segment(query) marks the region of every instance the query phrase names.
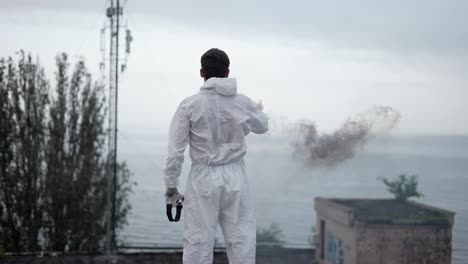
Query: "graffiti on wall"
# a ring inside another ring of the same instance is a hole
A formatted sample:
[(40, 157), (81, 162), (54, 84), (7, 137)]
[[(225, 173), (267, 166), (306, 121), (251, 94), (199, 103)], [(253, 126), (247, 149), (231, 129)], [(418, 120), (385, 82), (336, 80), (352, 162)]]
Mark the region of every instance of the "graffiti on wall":
[(328, 232), (327, 235), (327, 259), (330, 263), (337, 264), (344, 264), (344, 258), (343, 241), (330, 232)]

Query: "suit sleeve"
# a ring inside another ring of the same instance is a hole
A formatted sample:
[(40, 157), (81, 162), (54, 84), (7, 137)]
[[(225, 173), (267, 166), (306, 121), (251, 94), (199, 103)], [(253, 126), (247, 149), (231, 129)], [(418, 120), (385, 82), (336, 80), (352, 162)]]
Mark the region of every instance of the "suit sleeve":
[(167, 188), (173, 188), (177, 187), (179, 183), (179, 179), (181, 172), (184, 159), (184, 153), (189, 141), (190, 121), (187, 112), (186, 105), (185, 107), (183, 101), (176, 111), (171, 122), (169, 133), (168, 154), (166, 164), (164, 171), (164, 180)]
[(257, 109), (256, 105), (251, 99), (247, 98), (246, 97), (247, 101), (246, 109), (247, 115), (247, 120), (245, 120), (245, 126), (248, 128), (243, 131), (248, 133), (249, 130), (250, 131), (256, 134), (263, 134), (267, 132), (268, 130), (268, 121), (269, 119), (267, 115), (262, 111), (258, 109)]

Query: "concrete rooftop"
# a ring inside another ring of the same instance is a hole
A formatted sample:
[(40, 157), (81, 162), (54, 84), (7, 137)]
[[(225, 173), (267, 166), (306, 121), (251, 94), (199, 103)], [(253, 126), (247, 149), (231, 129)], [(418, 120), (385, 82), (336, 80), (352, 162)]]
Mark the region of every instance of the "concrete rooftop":
[(440, 225), (450, 225), (453, 217), (454, 213), (449, 211), (410, 201), (400, 201), (393, 199), (328, 199), (349, 209), (353, 214), (354, 219), (360, 222), (367, 223), (397, 224)]

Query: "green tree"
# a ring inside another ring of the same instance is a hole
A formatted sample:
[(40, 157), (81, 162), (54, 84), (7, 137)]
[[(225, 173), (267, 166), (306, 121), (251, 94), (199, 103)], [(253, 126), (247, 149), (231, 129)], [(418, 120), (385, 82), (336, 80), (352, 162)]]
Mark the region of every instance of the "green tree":
[[(102, 240), (105, 234), (106, 190), (106, 167), (105, 139), (104, 90), (102, 86), (94, 85), (83, 61), (77, 61), (70, 81), (67, 74), (69, 65), (65, 54), (60, 54), (56, 59), (58, 71), (56, 75), (57, 93), (51, 104), (49, 128), (51, 136), (47, 156), (48, 171), (46, 187), (46, 197), (50, 204), (47, 206), (48, 232), (51, 249), (58, 251), (97, 251), (101, 248)], [(130, 173), (125, 163), (118, 164), (118, 173), (116, 221), (116, 226), (120, 228), (125, 224), (127, 212), (130, 208), (127, 198), (131, 190)]]
[(46, 143), (46, 115), (48, 104), (48, 93), (49, 87), (43, 70), (38, 63), (33, 61), (32, 57), (19, 52), (19, 60), (16, 65), (11, 58), (0, 60), (0, 199), (0, 226), (1, 239), (9, 243), (4, 243), (6, 251), (34, 251), (38, 249), (38, 234), (41, 226), (43, 203), (42, 196), (43, 192), (45, 172), (44, 167), (44, 147)]
[[(56, 87), (50, 92), (50, 86), (45, 77), (44, 70), (28, 56), (21, 52), (19, 61), (16, 65), (12, 59), (0, 59), (0, 242), (7, 252), (35, 251), (39, 249), (59, 251), (80, 251), (95, 252), (101, 250), (105, 234), (106, 188), (105, 180), (107, 157), (105, 150), (106, 133), (104, 125), (106, 121), (104, 87), (93, 82), (82, 60), (78, 60), (70, 76), (67, 54), (59, 54), (56, 58)], [(132, 187), (131, 175), (125, 163), (120, 163), (118, 167), (116, 226), (121, 229), (125, 223), (130, 206), (127, 199)]]
[(416, 175), (407, 176), (406, 174), (402, 174), (397, 179), (392, 181), (385, 178), (381, 179), (387, 188), (387, 190), (395, 196), (395, 199), (402, 201), (405, 201), (412, 197), (420, 198), (419, 197), (424, 196), (417, 191), (418, 183), (418, 176)]
[(275, 224), (271, 224), (270, 227), (266, 228), (261, 228), (258, 230), (256, 235), (257, 239), (257, 243), (261, 244), (274, 246), (278, 247), (282, 247), (284, 244), (283, 236), (284, 237), (282, 230)]

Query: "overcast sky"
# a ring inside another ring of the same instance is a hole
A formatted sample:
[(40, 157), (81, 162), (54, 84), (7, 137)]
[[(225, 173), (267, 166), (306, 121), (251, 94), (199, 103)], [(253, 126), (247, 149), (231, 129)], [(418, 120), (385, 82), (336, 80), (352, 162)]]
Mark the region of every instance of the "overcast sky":
[[(261, 99), (273, 120), (314, 120), (323, 131), (330, 131), (337, 127), (349, 116), (370, 108), (374, 105), (389, 105), (401, 111), (402, 121), (396, 133), (409, 134), (468, 134), (468, 15), (468, 1), (460, 0), (324, 1), (300, 0), (174, 1), (128, 0), (124, 12), (135, 37), (127, 71), (122, 78), (119, 113), (122, 130), (165, 134), (173, 112), (183, 98), (197, 92), (203, 81), (198, 75), (199, 59), (203, 52), (212, 47), (224, 49), (231, 58), (231, 74), (238, 79), (239, 91), (257, 100)], [(73, 59), (83, 56), (95, 78), (99, 77), (99, 32), (105, 21), (105, 1), (91, 0), (72, 1), (58, 0), (0, 0), (0, 57), (11, 56), (21, 48), (38, 56), (52, 77), (54, 57), (59, 51), (68, 52)]]

